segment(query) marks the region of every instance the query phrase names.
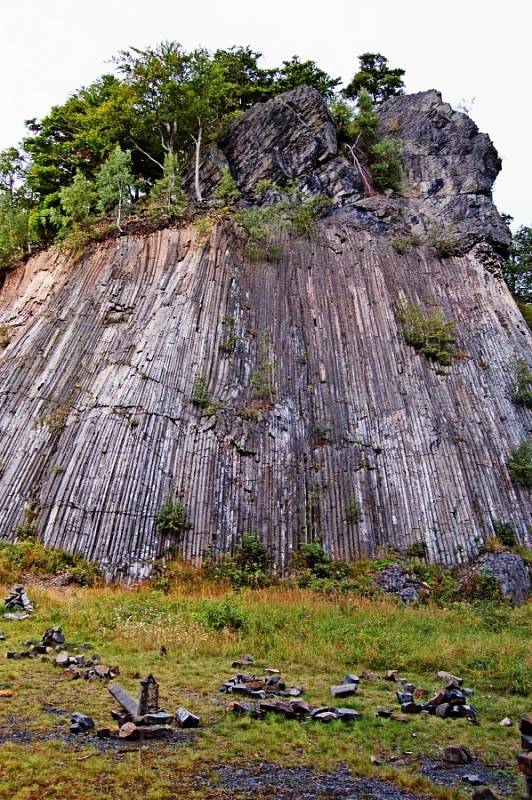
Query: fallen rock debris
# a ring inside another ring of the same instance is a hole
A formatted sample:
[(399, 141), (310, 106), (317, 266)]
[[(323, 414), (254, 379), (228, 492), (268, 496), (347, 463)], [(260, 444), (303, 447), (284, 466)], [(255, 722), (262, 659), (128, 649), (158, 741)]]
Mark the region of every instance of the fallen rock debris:
[(304, 691), (302, 687), (298, 686), (287, 686), (278, 673), (270, 674), (266, 677), (258, 677), (254, 675), (242, 673), (238, 673), (237, 675), (225, 681), (218, 687), (220, 692), (244, 695), (256, 699), (264, 699), (268, 696), (294, 697), (299, 697)]
[[(112, 711), (111, 715), (119, 724), (118, 737), (121, 739), (155, 739), (172, 737), (174, 730), (171, 725), (174, 719), (179, 728), (197, 728), (200, 724), (200, 718), (183, 707), (178, 708), (174, 716), (159, 707), (159, 684), (151, 673), (144, 679), (140, 681), (140, 692), (138, 701), (121, 686), (115, 683), (108, 684), (107, 689), (121, 707), (121, 711)], [(102, 738), (109, 738), (114, 735), (108, 728), (102, 728), (97, 733)]]
[(11, 620), (22, 620), (28, 618), (34, 610), (34, 606), (25, 590), (23, 585), (18, 584), (13, 586), (8, 595), (4, 601), (4, 605), (7, 611), (4, 615), (4, 619)]

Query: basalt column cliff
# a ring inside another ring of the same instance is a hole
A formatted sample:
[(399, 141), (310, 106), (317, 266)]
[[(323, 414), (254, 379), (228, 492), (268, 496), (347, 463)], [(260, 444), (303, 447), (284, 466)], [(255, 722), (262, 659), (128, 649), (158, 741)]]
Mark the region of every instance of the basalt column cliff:
[[(532, 508), (530, 490), (513, 485), (505, 462), (509, 452), (532, 429), (531, 413), (509, 399), (510, 361), (530, 357), (531, 335), (498, 272), (509, 234), (489, 195), (500, 165), (494, 146), (466, 115), (454, 112), (435, 91), (390, 99), (381, 109), (382, 129), (393, 131), (401, 146), (405, 182), (401, 192), (365, 196), (355, 164), (338, 150), (336, 127), (317, 92), (302, 87), (257, 106), (230, 127), (202, 165), (203, 194), (209, 199), (222, 169), (228, 166), (246, 202), (253, 202), (253, 187), (264, 178), (283, 186), (290, 178), (308, 195), (327, 195), (332, 201), (311, 235), (279, 232), (275, 258), (251, 257), (241, 232), (230, 219), (217, 222), (207, 236), (191, 226), (111, 239), (70, 260), (55, 250), (39, 253), (7, 275), (0, 293), (0, 320), (10, 340), (0, 360), (0, 537), (10, 538), (31, 506), (43, 541), (97, 559), (113, 577), (143, 575), (170, 544), (159, 535), (154, 517), (167, 497), (178, 497), (186, 507), (189, 524), (180, 546), (184, 557), (198, 561), (205, 550), (230, 551), (245, 531), (255, 530), (266, 543), (280, 572), (300, 542), (318, 538), (335, 557), (351, 558), (374, 553), (382, 546), (404, 547), (425, 541), (431, 559), (451, 563), (472, 558), (492, 531), (492, 519), (513, 520), (521, 542), (529, 542)], [(457, 321), (457, 339), (463, 356), (444, 369), (406, 344), (395, 316), (402, 298)], [(451, 231), (460, 253), (443, 259), (429, 243), (433, 231)], [(413, 243), (400, 255), (391, 240), (408, 236)], [(199, 390), (205, 402), (192, 401)]]

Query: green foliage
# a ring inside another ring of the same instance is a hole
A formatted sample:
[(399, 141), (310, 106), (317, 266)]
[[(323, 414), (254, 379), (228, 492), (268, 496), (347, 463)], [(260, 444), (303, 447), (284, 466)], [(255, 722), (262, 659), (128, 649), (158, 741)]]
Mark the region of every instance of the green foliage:
[(290, 223), (283, 214), (283, 208), (280, 204), (261, 207), (255, 206), (239, 209), (233, 216), (234, 221), (243, 228), (248, 238), (246, 249), (247, 255), (254, 260), (262, 258), (273, 261), (279, 254), (280, 248), (275, 239), (290, 227)]
[(253, 188), (253, 192), (254, 196), (258, 199), (262, 198), (267, 192), (272, 191), (276, 191), (280, 192), (281, 188), (274, 181), (270, 179), (261, 179), (255, 184)]
[(301, 61), (298, 56), (293, 56), (291, 60), (284, 61), (282, 67), (277, 71), (275, 84), (276, 90), (282, 92), (301, 86), (309, 86), (316, 89), (324, 98), (332, 98), (336, 88), (341, 82), (340, 78), (333, 79), (325, 72), (318, 67), (315, 62), (311, 60)]
[(532, 408), (532, 371), (525, 359), (517, 359), (510, 363), (513, 379), (510, 389), (510, 396), (513, 402), (519, 405), (523, 405), (527, 408)]
[(517, 546), (517, 538), (514, 524), (511, 522), (505, 522), (501, 520), (492, 519), (492, 522), (495, 536), (499, 539), (503, 546), (511, 548)]
[(129, 210), (131, 206), (135, 181), (132, 171), (132, 165), (131, 150), (124, 151), (117, 145), (99, 171), (96, 178), (97, 196), (97, 204), (100, 211), (104, 213), (112, 211), (114, 216), (117, 229), (121, 231), (121, 223), (123, 214)]
[(351, 81), (342, 92), (344, 96), (350, 99), (358, 99), (362, 91), (367, 91), (375, 104), (379, 104), (390, 97), (405, 93), (403, 77), (405, 71), (399, 68), (388, 68), (388, 60), (380, 54), (367, 52), (359, 56), (359, 68)]
[(179, 160), (177, 155), (173, 153), (167, 153), (164, 158), (163, 171), (162, 177), (156, 180), (149, 193), (148, 209), (151, 216), (157, 217), (163, 214), (167, 215), (172, 218), (182, 216), (187, 209), (187, 199), (185, 193), (181, 187), (180, 178)]
[(87, 226), (91, 220), (91, 214), (95, 205), (96, 198), (94, 185), (78, 170), (75, 175), (72, 183), (64, 187), (60, 191), (60, 200), (64, 218), (64, 224), (67, 225), (75, 224), (83, 228)]
[(0, 269), (7, 267), (13, 261), (23, 254), (27, 248), (29, 240), (29, 196), (23, 185), (26, 170), (23, 155), (15, 148), (9, 148), (0, 152)]
[(415, 246), (418, 242), (417, 236), (409, 235), (390, 238), (390, 243), (396, 252), (400, 255), (402, 255), (406, 253), (410, 247)]
[(241, 193), (236, 182), (232, 176), (229, 169), (225, 168), (222, 173), (221, 178), (216, 188), (215, 194), (215, 198), (223, 202), (225, 206), (230, 206), (240, 199)]
[(448, 258), (459, 254), (460, 250), (460, 242), (454, 233), (451, 225), (445, 229), (432, 228), (429, 232), (427, 238), (428, 244), (434, 248), (440, 258)]
[(94, 586), (101, 582), (101, 574), (97, 565), (93, 562), (87, 562), (78, 554), (73, 554), (58, 550), (48, 548), (35, 538), (35, 529), (33, 524), (25, 522), (16, 532), (17, 538), (15, 543), (0, 542), (0, 582), (5, 583), (18, 582), (29, 574), (38, 577), (65, 575), (70, 582), (85, 586)]
[(223, 338), (221, 339), (219, 348), (222, 353), (227, 354), (232, 353), (235, 349), (238, 339), (235, 328), (235, 319), (233, 315), (226, 315), (223, 320), (224, 332)]
[(521, 300), (522, 304), (532, 303), (532, 227), (521, 226), (514, 236), (510, 252), (510, 256), (503, 266), (503, 277), (513, 295)]
[(272, 365), (268, 357), (268, 351), (266, 345), (263, 345), (260, 350), (258, 363), (256, 369), (252, 371), (250, 376), (251, 396), (253, 400), (270, 403), (273, 388), (272, 385)]
[(257, 588), (268, 585), (270, 578), (268, 574), (268, 556), (266, 548), (260, 539), (254, 533), (243, 533), (241, 545), (237, 549), (234, 556), (227, 556), (219, 560), (214, 560), (207, 554), (204, 567), (206, 576), (212, 579), (226, 581), (236, 588), (248, 587)]
[(428, 554), (428, 550), (427, 545), (425, 541), (417, 541), (409, 545), (406, 551), (407, 557), (413, 559), (426, 559)]
[(389, 188), (397, 191), (401, 188), (402, 172), (399, 143), (392, 138), (381, 138), (378, 132), (380, 121), (370, 95), (365, 89), (360, 89), (357, 112), (343, 101), (337, 101), (331, 109), (336, 118), (340, 137), (360, 174), (365, 189), (370, 194), (376, 188), (379, 192)]
[(507, 460), (507, 466), (512, 480), (515, 485), (525, 487), (532, 487), (532, 437), (529, 436), (511, 450)]
[(205, 600), (196, 615), (198, 621), (207, 631), (220, 631), (224, 630), (235, 631), (244, 631), (247, 627), (249, 623), (249, 618), (242, 605), (231, 597), (223, 600)]
[(503, 601), (499, 580), (490, 573), (472, 572), (460, 582), (460, 592), (463, 599), (470, 602), (476, 602), (492, 604), (499, 604)]
[(211, 398), (208, 389), (208, 385), (206, 377), (202, 374), (196, 376), (193, 384), (191, 397), (190, 399), (193, 404), (205, 409), (211, 404)]
[(401, 165), (399, 144), (395, 141), (389, 138), (385, 138), (374, 144), (370, 150), (370, 168), (373, 180), (374, 187), (380, 191), (390, 188), (396, 191), (400, 190), (402, 182), (402, 169)]
[(178, 544), (181, 540), (183, 533), (191, 527), (186, 518), (186, 510), (183, 504), (175, 498), (169, 496), (155, 515), (155, 523), (160, 533), (166, 535), (171, 536)]
[(357, 524), (362, 521), (363, 517), (362, 510), (359, 502), (357, 498), (352, 498), (348, 503), (345, 510), (346, 516), (346, 521), (351, 524)]
[(516, 302), (523, 317), (528, 326), (532, 331), (532, 302), (528, 303), (524, 303), (517, 298)]
[(452, 359), (460, 356), (456, 346), (456, 322), (445, 318), (442, 312), (437, 310), (428, 314), (421, 306), (405, 301), (400, 305), (396, 315), (397, 320), (406, 343), (432, 360), (443, 366), (448, 366), (452, 363)]

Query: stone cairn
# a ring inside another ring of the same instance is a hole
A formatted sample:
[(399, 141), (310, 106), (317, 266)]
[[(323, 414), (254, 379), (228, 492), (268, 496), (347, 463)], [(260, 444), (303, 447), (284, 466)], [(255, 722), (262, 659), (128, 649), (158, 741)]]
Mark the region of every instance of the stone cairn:
[(400, 684), (401, 689), (396, 692), (396, 697), (403, 714), (419, 714), (424, 713), (433, 714), (441, 718), (465, 718), (474, 724), (478, 724), (476, 709), (468, 701), (469, 697), (474, 693), (473, 689), (462, 687), (463, 679), (444, 671), (437, 672), (437, 678), (445, 684), (445, 688), (436, 692), (431, 698), (427, 689), (418, 688), (404, 679), (399, 677), (396, 670), (391, 670), (386, 673), (385, 679)]
[[(200, 724), (199, 717), (189, 712), (186, 708), (180, 707), (173, 717), (159, 706), (159, 684), (152, 674), (140, 681), (140, 691), (138, 701), (117, 683), (112, 683), (107, 686), (108, 691), (121, 707), (119, 711), (112, 711), (111, 715), (119, 724), (118, 738), (128, 740), (166, 738), (173, 736), (174, 732), (171, 724), (174, 719), (179, 728), (197, 728)], [(97, 731), (99, 738), (108, 738), (113, 736), (113, 732), (109, 729), (104, 728)]]
[(15, 585), (10, 591), (4, 601), (4, 605), (7, 610), (7, 614), (3, 615), (9, 618), (16, 618), (23, 619), (34, 611), (34, 607), (23, 585)]

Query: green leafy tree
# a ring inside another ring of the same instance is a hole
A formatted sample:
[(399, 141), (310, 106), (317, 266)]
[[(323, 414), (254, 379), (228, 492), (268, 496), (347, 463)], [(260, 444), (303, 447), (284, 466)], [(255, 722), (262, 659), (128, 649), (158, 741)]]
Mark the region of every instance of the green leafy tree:
[(96, 176), (97, 204), (100, 211), (104, 213), (112, 211), (114, 216), (117, 229), (122, 232), (121, 224), (123, 213), (131, 208), (132, 194), (135, 187), (135, 179), (132, 172), (132, 160), (130, 150), (124, 151), (117, 145)]
[(222, 201), (227, 206), (228, 206), (234, 203), (241, 197), (241, 193), (236, 182), (232, 176), (229, 168), (225, 168), (222, 173), (220, 180), (216, 188), (215, 194), (217, 199)]
[(310, 60), (301, 61), (299, 57), (294, 55), (291, 60), (284, 61), (282, 67), (278, 70), (275, 81), (275, 86), (278, 91), (286, 91), (303, 85), (312, 87), (318, 90), (322, 96), (328, 99), (332, 99), (338, 86), (341, 82), (341, 78), (333, 78), (320, 68), (317, 65), (314, 61)]
[(404, 83), (403, 78), (405, 71), (399, 68), (389, 68), (387, 59), (379, 53), (363, 53), (359, 58), (359, 69), (343, 91), (344, 96), (350, 99), (358, 99), (363, 90), (367, 91), (375, 104), (379, 104), (390, 97), (404, 93)]
[(149, 204), (150, 210), (156, 214), (161, 212), (173, 216), (180, 216), (186, 211), (187, 205), (187, 198), (181, 186), (179, 163), (178, 155), (171, 153), (167, 153), (164, 158), (163, 171), (163, 176), (154, 183), (149, 195)]
[(532, 303), (532, 227), (521, 226), (513, 238), (509, 259), (505, 263), (503, 269), (503, 277), (513, 295), (525, 303)]
[(61, 189), (60, 194), (61, 205), (63, 212), (65, 225), (74, 224), (82, 228), (88, 226), (91, 221), (91, 216), (95, 206), (96, 200), (96, 195), (94, 185), (78, 169), (71, 184)]

